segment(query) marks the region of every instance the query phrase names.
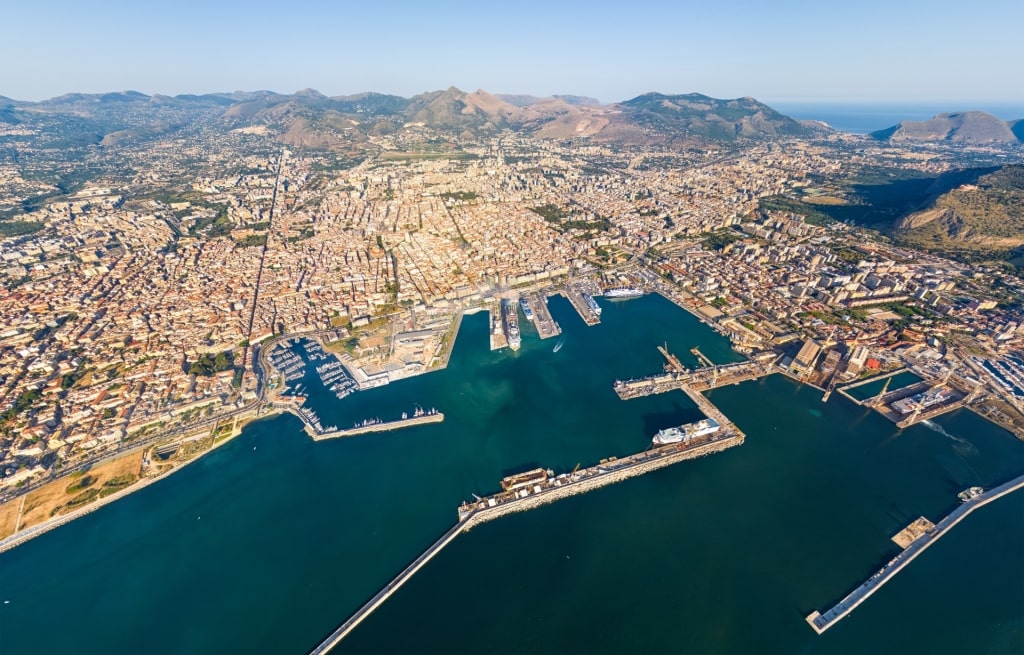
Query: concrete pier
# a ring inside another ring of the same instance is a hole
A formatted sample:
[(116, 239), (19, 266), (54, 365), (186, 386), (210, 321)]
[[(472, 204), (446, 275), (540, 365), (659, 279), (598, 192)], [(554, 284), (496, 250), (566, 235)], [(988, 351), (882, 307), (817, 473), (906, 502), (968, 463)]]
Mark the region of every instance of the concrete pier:
[(443, 422), (444, 414), (440, 412), (408, 418), (375, 423), (351, 428), (318, 433), (307, 426), (307, 431), (314, 441), (318, 441), (355, 436), (369, 433), (395, 430), (417, 425)]
[(752, 361), (698, 369), (688, 373), (667, 373), (625, 381), (616, 381), (614, 388), (619, 397), (624, 400), (677, 390), (681, 390), (686, 387), (699, 392), (756, 379), (772, 374), (775, 370), (771, 367)]
[(547, 304), (547, 296), (540, 294), (531, 294), (527, 296), (532, 310), (534, 314), (534, 325), (541, 339), (547, 339), (561, 334), (561, 328), (554, 320)]
[(569, 300), (580, 316), (589, 327), (600, 323), (600, 316), (589, 306), (579, 290), (570, 285), (566, 287), (563, 293)]
[(1024, 474), (961, 504), (948, 515), (922, 534), (917, 534), (903, 550), (867, 580), (830, 609), (823, 613), (815, 611), (806, 617), (806, 621), (816, 633), (821, 634), (847, 615), (890, 580), (910, 562), (976, 509), (1012, 492), (1024, 487)]
[(310, 652), (314, 655), (326, 654), (402, 586), (431, 559), (462, 532), (480, 524), (511, 513), (526, 511), (574, 495), (583, 493), (683, 461), (719, 452), (743, 443), (744, 434), (723, 429), (717, 433), (695, 439), (688, 443), (673, 444), (651, 449), (622, 458), (609, 458), (594, 466), (550, 479), (545, 487), (518, 493), (505, 492), (459, 506), (459, 521), (316, 647)]
[(659, 346), (657, 347), (659, 351), (666, 359), (670, 367), (677, 372), (682, 373), (689, 372), (686, 368), (678, 359), (678, 358), (667, 350), (667, 343), (666, 346)]
[(713, 368), (716, 365), (698, 349), (700, 348), (695, 346), (695, 347), (691, 349), (691, 353), (702, 363), (707, 367)]
[(622, 458), (610, 458), (597, 465), (550, 478), (541, 485), (524, 490), (518, 493), (505, 492), (463, 504), (459, 509), (459, 521), (466, 523), (466, 529), (511, 513), (526, 511), (574, 495), (612, 484), (687, 460), (703, 457), (742, 444), (745, 439), (743, 433), (733, 429), (723, 429), (709, 436), (696, 438), (687, 443), (672, 444), (651, 449)]

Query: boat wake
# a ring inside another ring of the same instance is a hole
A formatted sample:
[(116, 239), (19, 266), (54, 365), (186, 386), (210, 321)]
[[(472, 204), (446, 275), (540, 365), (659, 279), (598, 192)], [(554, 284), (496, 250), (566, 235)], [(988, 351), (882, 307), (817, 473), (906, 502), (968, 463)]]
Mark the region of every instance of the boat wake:
[(552, 352), (558, 352), (562, 347), (565, 341), (565, 337), (564, 336), (559, 339), (559, 340), (554, 347)]
[(976, 449), (972, 443), (962, 438), (948, 432), (940, 425), (930, 420), (925, 420), (920, 423), (929, 429), (946, 437), (955, 442), (954, 449), (963, 454), (976, 453)]

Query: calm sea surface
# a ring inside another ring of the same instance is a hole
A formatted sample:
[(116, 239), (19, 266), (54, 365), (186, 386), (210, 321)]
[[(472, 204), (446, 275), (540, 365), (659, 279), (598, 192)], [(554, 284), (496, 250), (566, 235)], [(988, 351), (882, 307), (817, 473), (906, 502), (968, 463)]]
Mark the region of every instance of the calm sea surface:
[[(483, 525), (458, 538), (341, 645), (337, 652), (658, 653), (1020, 653), (1024, 645), (1024, 493), (1015, 494), (977, 511), (824, 637), (813, 634), (803, 616), (831, 605), (897, 552), (889, 537), (921, 514), (936, 520), (955, 506), (955, 492), (972, 485), (990, 486), (1024, 472), (1024, 443), (966, 411), (900, 432), (892, 424), (836, 395), (825, 405), (815, 389), (775, 377), (713, 391), (709, 397), (748, 434), (741, 447)], [(551, 311), (564, 330), (564, 347), (552, 353), (556, 340), (539, 341), (527, 324), (520, 352), (488, 352), (486, 314), (465, 317), (449, 369), (339, 400), (314, 388), (312, 400), (327, 424), (347, 425), (368, 417), (393, 418), (417, 404), (446, 412), (445, 423), (314, 444), (291, 416), (254, 423), (237, 439), (157, 484), (0, 556), (0, 653), (305, 653), (455, 522), (460, 500), (496, 491), (502, 475), (540, 465), (562, 471), (643, 449), (659, 428), (696, 420), (701, 415), (682, 392), (623, 402), (611, 391), (614, 380), (658, 372), (664, 362), (655, 347), (664, 342), (690, 366), (693, 345), (718, 363), (737, 359), (725, 340), (659, 296), (605, 303), (602, 325), (587, 329), (564, 299), (551, 299)]]
[(824, 121), (837, 130), (854, 133), (866, 133), (887, 128), (906, 120), (919, 121), (928, 119), (940, 113), (977, 110), (985, 111), (1007, 121), (1024, 118), (1024, 106), (1003, 104), (999, 105), (988, 104), (954, 103), (927, 105), (879, 105), (824, 103), (781, 103), (771, 103), (771, 106), (784, 114), (796, 119)]

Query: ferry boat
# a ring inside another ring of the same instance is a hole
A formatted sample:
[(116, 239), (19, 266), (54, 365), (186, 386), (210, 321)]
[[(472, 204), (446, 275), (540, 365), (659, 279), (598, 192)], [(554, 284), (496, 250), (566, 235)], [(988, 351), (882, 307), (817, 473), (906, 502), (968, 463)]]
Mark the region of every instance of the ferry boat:
[(582, 296), (585, 301), (594, 314), (600, 316), (602, 311), (602, 309), (594, 299), (593, 297), (586, 293), (581, 293)]
[(643, 296), (645, 292), (642, 290), (626, 287), (617, 288), (609, 289), (604, 292), (604, 297), (612, 299), (625, 299)]
[(952, 390), (945, 387), (936, 387), (892, 403), (892, 408), (902, 414), (908, 414), (919, 409), (924, 410), (934, 405), (946, 402), (952, 399), (956, 393)]
[(664, 445), (681, 442), (686, 442), (694, 438), (717, 432), (720, 428), (719, 423), (710, 417), (696, 422), (675, 427), (667, 428), (659, 431), (651, 442), (656, 445)]

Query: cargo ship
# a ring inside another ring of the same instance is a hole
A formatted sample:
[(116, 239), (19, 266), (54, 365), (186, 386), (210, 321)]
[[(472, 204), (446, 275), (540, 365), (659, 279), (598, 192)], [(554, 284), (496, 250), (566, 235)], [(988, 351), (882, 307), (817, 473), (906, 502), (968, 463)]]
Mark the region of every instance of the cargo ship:
[(534, 314), (531, 307), (530, 307), (528, 299), (524, 297), (520, 299), (520, 304), (523, 310), (524, 315), (528, 321), (533, 322), (534, 320)]
[(923, 410), (935, 405), (946, 402), (954, 398), (955, 392), (949, 388), (943, 387), (937, 387), (894, 402), (890, 406), (901, 414), (909, 414), (919, 409)]
[(624, 288), (617, 288), (609, 289), (604, 292), (604, 297), (612, 299), (628, 299), (643, 296), (645, 291), (633, 288)]
[(696, 437), (714, 433), (720, 429), (719, 423), (710, 417), (696, 422), (676, 427), (667, 428), (659, 431), (652, 440), (653, 445), (663, 445), (682, 442), (687, 442)]
[(513, 350), (518, 350), (521, 345), (521, 337), (518, 324), (518, 313), (517, 308), (519, 304), (514, 301), (502, 300), (502, 309), (508, 346)]

